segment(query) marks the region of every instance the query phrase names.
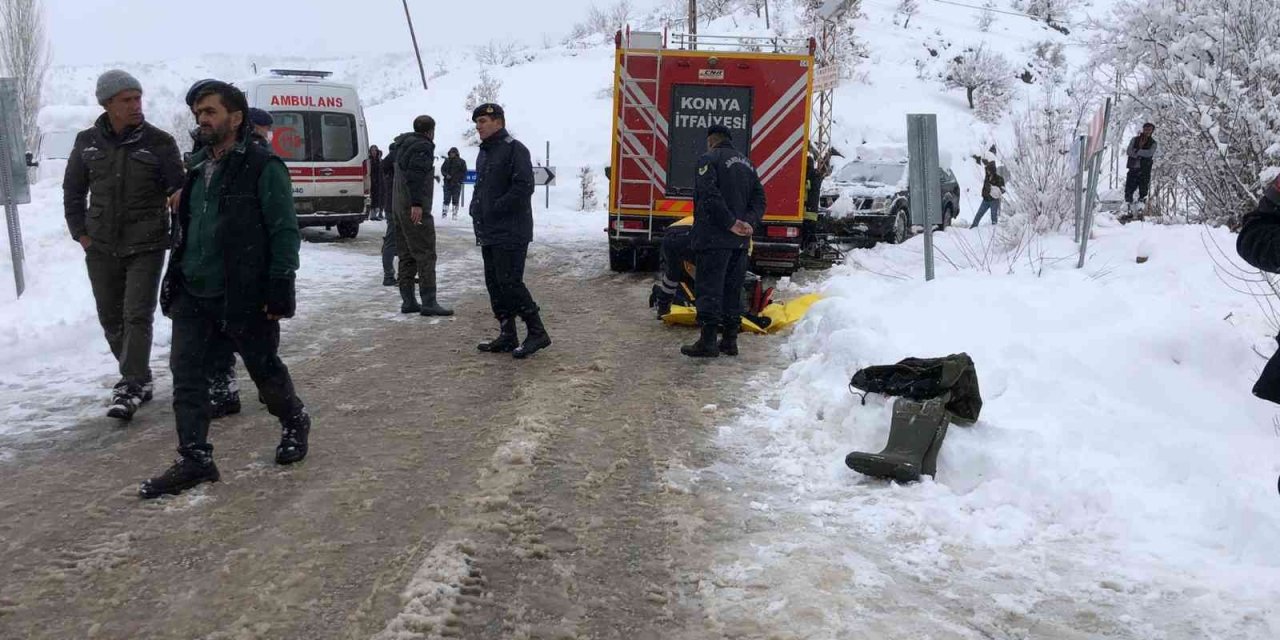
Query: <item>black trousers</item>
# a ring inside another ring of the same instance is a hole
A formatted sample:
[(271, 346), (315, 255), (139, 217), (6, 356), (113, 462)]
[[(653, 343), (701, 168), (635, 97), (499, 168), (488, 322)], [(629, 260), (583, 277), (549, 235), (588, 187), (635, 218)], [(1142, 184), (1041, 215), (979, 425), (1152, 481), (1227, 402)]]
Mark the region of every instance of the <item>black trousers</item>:
[(1129, 203), (1133, 202), (1133, 195), (1136, 190), (1141, 200), (1146, 200), (1149, 190), (1151, 175), (1151, 169), (1133, 168), (1128, 170), (1126, 177), (1125, 190), (1125, 202)]
[(698, 324), (704, 326), (719, 326), (731, 329), (739, 326), (742, 314), (742, 290), (748, 265), (746, 251), (742, 249), (703, 249), (696, 253), (695, 303)]
[(455, 207), (459, 206), (462, 188), (462, 184), (445, 184), (443, 187), (443, 192), (442, 211), (445, 211), (451, 205)]
[(484, 265), (485, 283), (489, 294), (492, 310), (496, 318), (500, 320), (539, 312), (539, 308), (533, 299), (530, 292), (523, 281), (528, 245), (523, 244), (482, 245), (482, 256)]
[(272, 415), (284, 421), (300, 414), (305, 406), (297, 395), (288, 369), (278, 356), (280, 328), (278, 321), (268, 320), (264, 315), (241, 321), (227, 322), (223, 321), (224, 303), (223, 298), (201, 298), (180, 290), (171, 306), (173, 329), (170, 363), (174, 387), (174, 406), (180, 454), (201, 459), (211, 455), (213, 447), (208, 441), (210, 419), (209, 388), (209, 372), (215, 369), (215, 361), (220, 355), (215, 346), (219, 334), (225, 335), (239, 355)]
[(395, 261), (398, 252), (397, 249), (396, 238), (397, 232), (395, 226), (396, 222), (394, 213), (390, 213), (385, 217), (386, 223), (386, 231), (383, 238), (382, 245), (382, 261), (384, 276), (392, 277), (396, 274)]

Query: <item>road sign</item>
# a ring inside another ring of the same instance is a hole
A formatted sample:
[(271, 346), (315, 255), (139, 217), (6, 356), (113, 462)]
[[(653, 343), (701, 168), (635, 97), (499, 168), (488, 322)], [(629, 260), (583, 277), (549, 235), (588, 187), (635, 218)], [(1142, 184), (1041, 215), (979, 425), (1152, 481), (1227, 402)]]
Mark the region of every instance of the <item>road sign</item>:
[(814, 72), (813, 89), (816, 92), (827, 91), (835, 88), (839, 85), (840, 79), (840, 66), (833, 64), (818, 67)]
[(0, 78), (0, 205), (4, 208), (17, 296), (21, 296), (25, 289), (24, 266), (24, 254), (17, 205), (30, 203), (25, 144), (20, 116), (21, 112), (17, 81), (13, 78)]
[(477, 172), (474, 170), (467, 170), (463, 182), (465, 184), (470, 184), (475, 185), (477, 178)]
[(937, 137), (937, 119), (935, 114), (909, 114), (907, 118), (908, 130), (909, 180), (909, 204), (911, 219), (908, 223), (922, 222), (924, 230), (924, 248), (926, 280), (932, 280), (934, 276), (933, 226), (935, 221), (942, 222), (939, 156)]
[(555, 186), (556, 167), (551, 167), (535, 166), (533, 169), (535, 186)]

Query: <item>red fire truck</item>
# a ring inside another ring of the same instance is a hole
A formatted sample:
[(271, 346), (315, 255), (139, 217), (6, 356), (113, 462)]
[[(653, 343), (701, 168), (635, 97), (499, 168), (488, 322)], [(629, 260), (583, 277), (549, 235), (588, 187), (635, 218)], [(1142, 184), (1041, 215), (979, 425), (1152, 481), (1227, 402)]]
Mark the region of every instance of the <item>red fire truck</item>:
[(812, 39), (753, 38), (622, 31), (616, 37), (613, 132), (609, 201), (610, 266), (615, 272), (656, 268), (658, 246), (668, 225), (693, 213), (693, 190), (697, 159), (706, 151), (706, 129), (716, 123), (731, 129), (734, 146), (748, 155), (762, 180), (767, 198), (765, 221), (756, 231), (751, 261), (754, 271), (789, 274), (799, 266), (804, 215), (805, 166), (809, 136), (815, 45)]

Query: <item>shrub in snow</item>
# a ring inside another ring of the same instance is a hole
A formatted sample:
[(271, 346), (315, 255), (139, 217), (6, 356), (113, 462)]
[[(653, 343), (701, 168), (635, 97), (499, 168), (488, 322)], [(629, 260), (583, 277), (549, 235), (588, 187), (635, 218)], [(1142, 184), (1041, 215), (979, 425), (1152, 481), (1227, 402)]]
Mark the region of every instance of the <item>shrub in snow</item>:
[(996, 17), (993, 9), (995, 6), (993, 0), (987, 0), (978, 16), (977, 21), (978, 29), (982, 32), (988, 32)]
[(987, 122), (995, 122), (1006, 109), (1011, 98), (1011, 82), (1015, 75), (1012, 67), (1002, 55), (986, 49), (985, 44), (967, 49), (949, 62), (943, 80), (947, 88), (961, 88), (965, 90), (969, 106), (976, 111), (979, 118)]
[(1072, 193), (1074, 182), (1069, 150), (1073, 134), (1067, 123), (1072, 121), (1069, 107), (1061, 101), (1054, 86), (1046, 86), (1043, 94), (1014, 117), (1014, 142), (1011, 155), (1006, 160), (1006, 178), (1007, 194), (1004, 200), (1005, 211), (1016, 216), (1035, 234), (1056, 232), (1075, 219)]
[(599, 204), (595, 186), (595, 176), (590, 166), (582, 166), (579, 171), (580, 183), (580, 205), (579, 210), (584, 211), (588, 211), (595, 210)]
[[(845, 12), (836, 25), (834, 41), (831, 45), (831, 55), (836, 62), (841, 65), (841, 74), (846, 79), (853, 78), (857, 63), (868, 56), (867, 47), (856, 37), (856, 20), (862, 16), (859, 2), (855, 2), (852, 7)], [(814, 35), (820, 33), (822, 20), (817, 15), (818, 10), (825, 4), (827, 0), (798, 0), (801, 7), (802, 22), (799, 26), (800, 33), (795, 35)]]
[(499, 103), (499, 93), (502, 83), (491, 75), (487, 69), (481, 69), (479, 81), (470, 91), (465, 102), (465, 109), (468, 116), (468, 126), (462, 135), (468, 144), (475, 146), (479, 144), (479, 140), (473, 124), (470, 120), (470, 114), (480, 105), (491, 102)]
[(585, 20), (574, 25), (565, 40), (566, 45), (589, 45), (610, 41), (618, 30), (623, 28), (632, 21), (635, 16), (635, 10), (630, 0), (619, 0), (603, 9), (594, 5), (590, 6)]
[(1152, 195), (1164, 211), (1189, 211), (1192, 219), (1217, 224), (1237, 225), (1242, 214), (1256, 205), (1260, 174), (1269, 166), (1280, 164), (1280, 69), (1280, 3), (1263, 0), (1168, 0), (1152, 2), (1133, 2), (1118, 4), (1113, 17), (1098, 27), (1103, 31), (1093, 41), (1094, 68), (1107, 92), (1115, 91), (1117, 75), (1120, 80), (1112, 144), (1127, 145), (1133, 130), (1149, 119), (1157, 126), (1156, 137), (1160, 145), (1153, 172)]

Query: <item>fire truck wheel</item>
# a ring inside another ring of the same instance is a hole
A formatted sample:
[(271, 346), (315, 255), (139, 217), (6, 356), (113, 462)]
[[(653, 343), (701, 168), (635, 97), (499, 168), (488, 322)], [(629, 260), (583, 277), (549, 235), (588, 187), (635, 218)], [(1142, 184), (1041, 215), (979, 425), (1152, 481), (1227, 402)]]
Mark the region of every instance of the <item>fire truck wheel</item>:
[(357, 237), (359, 229), (359, 223), (349, 222), (344, 222), (337, 225), (339, 237), (348, 239)]
[(636, 250), (629, 248), (615, 248), (611, 247), (609, 252), (610, 270), (616, 272), (629, 272), (634, 270), (636, 266)]

